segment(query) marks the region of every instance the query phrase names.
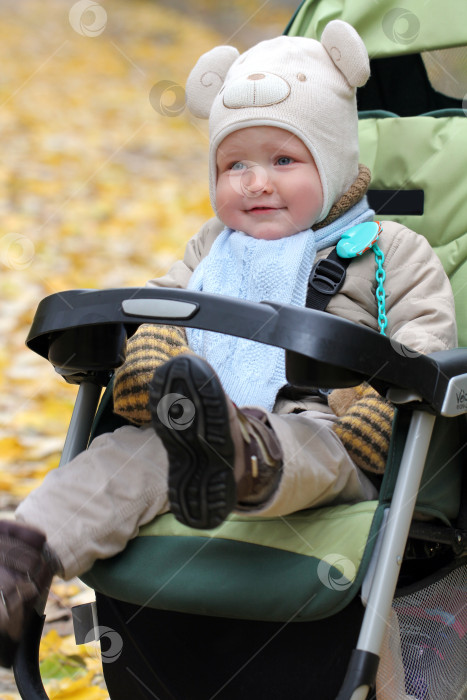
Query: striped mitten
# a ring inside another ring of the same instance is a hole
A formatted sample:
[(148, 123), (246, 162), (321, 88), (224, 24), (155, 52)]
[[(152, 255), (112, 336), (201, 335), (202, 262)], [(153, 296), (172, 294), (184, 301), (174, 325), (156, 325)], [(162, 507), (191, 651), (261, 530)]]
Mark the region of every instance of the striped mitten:
[(151, 415), (149, 409), (149, 400), (148, 385), (156, 369), (170, 359), (182, 353), (191, 352), (187, 342), (185, 331), (180, 327), (149, 324), (142, 324), (127, 343), (127, 352), (125, 362), (115, 371), (113, 394), (114, 412), (135, 424), (140, 425), (151, 422)]
[(331, 392), (328, 401), (330, 406), (339, 419), (335, 424), (334, 429), (357, 467), (365, 471), (383, 475), (385, 469), (391, 436), (394, 413), (394, 406), (370, 386), (365, 383), (354, 388), (348, 389), (337, 389)]

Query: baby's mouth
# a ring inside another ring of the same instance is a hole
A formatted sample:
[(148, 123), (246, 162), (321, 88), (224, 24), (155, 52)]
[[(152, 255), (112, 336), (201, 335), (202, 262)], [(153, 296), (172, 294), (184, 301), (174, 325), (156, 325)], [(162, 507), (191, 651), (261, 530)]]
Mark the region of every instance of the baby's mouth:
[(248, 213), (254, 213), (252, 214), (258, 213), (260, 213), (258, 214), (270, 212), (279, 211), (283, 208), (279, 207), (265, 206), (256, 206), (256, 207), (249, 208)]

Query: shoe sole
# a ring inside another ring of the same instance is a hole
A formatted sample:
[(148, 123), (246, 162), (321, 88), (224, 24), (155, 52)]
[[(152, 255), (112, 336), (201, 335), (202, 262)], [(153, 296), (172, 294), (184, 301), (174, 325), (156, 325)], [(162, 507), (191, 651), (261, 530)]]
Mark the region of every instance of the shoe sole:
[(169, 464), (168, 492), (171, 511), (181, 523), (196, 529), (211, 529), (220, 525), (236, 505), (236, 487), (233, 470), (235, 452), (230, 433), (228, 411), (223, 389), (219, 380), (207, 363), (194, 355), (178, 356), (157, 369), (150, 385), (150, 407), (154, 429), (162, 441), (168, 454)]

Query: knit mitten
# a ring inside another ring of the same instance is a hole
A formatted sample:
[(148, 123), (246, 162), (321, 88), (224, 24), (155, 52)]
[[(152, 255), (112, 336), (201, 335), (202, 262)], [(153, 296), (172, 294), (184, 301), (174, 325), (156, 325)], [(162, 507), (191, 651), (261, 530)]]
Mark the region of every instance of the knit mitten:
[(114, 412), (135, 424), (140, 425), (151, 422), (151, 415), (149, 409), (149, 398), (148, 385), (154, 374), (155, 370), (170, 359), (181, 353), (190, 353), (185, 332), (182, 327), (147, 324), (142, 324), (127, 343), (127, 352), (124, 364), (116, 370), (115, 375), (113, 392)]
[(350, 389), (336, 389), (329, 394), (328, 403), (339, 419), (335, 424), (334, 429), (356, 466), (365, 471), (380, 474), (384, 473), (390, 442), (394, 410), (392, 404), (383, 397), (370, 386), (366, 383)]

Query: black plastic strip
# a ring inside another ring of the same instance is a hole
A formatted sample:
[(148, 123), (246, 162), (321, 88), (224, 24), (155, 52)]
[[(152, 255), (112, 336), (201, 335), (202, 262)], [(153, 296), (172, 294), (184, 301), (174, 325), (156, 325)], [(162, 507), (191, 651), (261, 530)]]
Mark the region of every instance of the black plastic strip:
[(13, 667), (16, 684), (22, 700), (48, 700), (48, 696), (45, 691), (40, 674), (39, 661), (39, 648), (45, 617), (39, 615), (33, 611), (27, 625), (25, 627), (14, 661)]
[(424, 190), (383, 190), (369, 189), (367, 195), (370, 207), (375, 210), (377, 215), (408, 215), (421, 216), (424, 212)]
[[(371, 652), (357, 649), (353, 649), (345, 678), (336, 700), (351, 700), (354, 691), (361, 686), (368, 686), (370, 690), (374, 688), (379, 661), (379, 656)], [(368, 697), (372, 698), (371, 693)]]

